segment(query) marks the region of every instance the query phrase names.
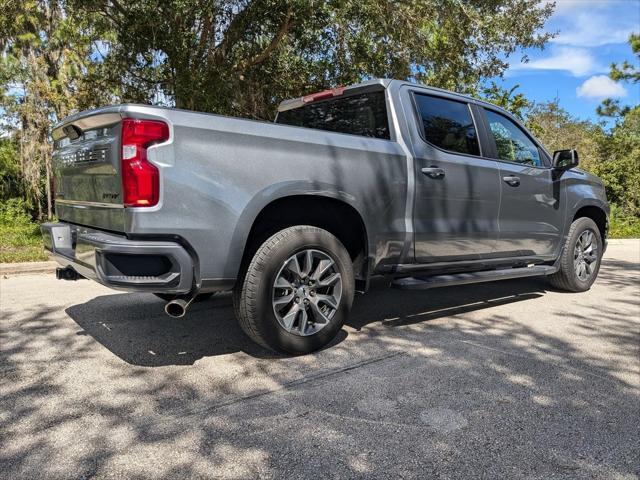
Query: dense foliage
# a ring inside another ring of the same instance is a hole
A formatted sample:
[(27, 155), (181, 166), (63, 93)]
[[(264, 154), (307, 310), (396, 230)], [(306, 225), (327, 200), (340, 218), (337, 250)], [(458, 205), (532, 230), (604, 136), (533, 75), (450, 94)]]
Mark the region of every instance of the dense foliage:
[(271, 119), (278, 101), (328, 87), (352, 83), (371, 77), (408, 78), (447, 88), (474, 93), (485, 78), (501, 75), (506, 68), (504, 57), (524, 47), (541, 47), (550, 35), (540, 32), (554, 5), (542, 5), (536, 0), (415, 0), (321, 0), (129, 0), (0, 0), (0, 105), (5, 115), (4, 127), (9, 129), (18, 146), (23, 193), (27, 206), (39, 217), (52, 216), (50, 144), (47, 140), (51, 124), (77, 110), (118, 102), (152, 103), (253, 118)]
[(570, 115), (555, 102), (532, 106), (526, 117), (527, 125), (540, 141), (551, 151), (566, 148), (576, 148), (580, 156), (580, 166), (600, 177), (604, 182), (609, 202), (613, 204), (611, 223), (612, 236), (622, 237), (640, 237), (640, 106), (626, 108), (623, 114), (616, 118), (616, 124), (609, 130), (605, 130), (602, 125), (577, 119)]

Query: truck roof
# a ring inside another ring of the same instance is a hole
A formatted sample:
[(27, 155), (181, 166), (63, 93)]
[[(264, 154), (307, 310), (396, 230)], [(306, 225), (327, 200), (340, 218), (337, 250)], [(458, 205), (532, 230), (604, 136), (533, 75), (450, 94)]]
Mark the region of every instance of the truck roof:
[(379, 89), (388, 89), (392, 84), (400, 86), (406, 85), (440, 93), (445, 93), (450, 96), (457, 97), (467, 102), (472, 102), (489, 106), (503, 110), (505, 110), (491, 103), (473, 97), (469, 95), (463, 94), (440, 88), (430, 86), (405, 80), (382, 78), (374, 78), (366, 81), (351, 85), (338, 87), (295, 98), (282, 101), (277, 108), (279, 112), (297, 108), (312, 102), (343, 95), (345, 93), (355, 93), (355, 91), (367, 91)]

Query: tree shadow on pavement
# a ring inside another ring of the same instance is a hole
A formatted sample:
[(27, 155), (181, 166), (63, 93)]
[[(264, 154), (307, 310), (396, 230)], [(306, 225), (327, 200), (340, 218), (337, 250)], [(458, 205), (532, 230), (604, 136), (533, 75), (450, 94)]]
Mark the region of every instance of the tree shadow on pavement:
[(638, 427), (640, 422), (638, 374), (638, 264), (618, 260), (605, 262), (594, 294), (561, 295), (562, 305), (542, 303), (550, 293), (543, 278), (417, 292), (389, 291), (378, 283), (367, 297), (358, 298), (342, 340), (315, 355), (291, 358), (273, 356), (248, 341), (235, 323), (229, 297), (221, 296), (197, 305), (186, 321), (165, 317), (161, 302), (146, 294), (104, 295), (76, 305), (59, 306), (29, 305), (10, 309), (1, 325), (0, 402), (0, 478), (80, 478), (103, 477), (138, 478), (231, 478), (336, 476), (341, 478), (426, 477), (633, 478), (640, 473)]

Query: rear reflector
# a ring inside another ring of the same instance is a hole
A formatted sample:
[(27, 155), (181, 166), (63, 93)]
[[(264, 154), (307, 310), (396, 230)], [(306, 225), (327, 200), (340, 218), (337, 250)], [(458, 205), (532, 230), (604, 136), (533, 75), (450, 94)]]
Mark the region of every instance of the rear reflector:
[(161, 121), (149, 120), (123, 119), (122, 124), (122, 145), (121, 158), (123, 193), (123, 199), (125, 207), (148, 207), (156, 205), (159, 200), (159, 173), (158, 168), (147, 160), (147, 147), (157, 143), (163, 142), (169, 139), (169, 129), (167, 124)]

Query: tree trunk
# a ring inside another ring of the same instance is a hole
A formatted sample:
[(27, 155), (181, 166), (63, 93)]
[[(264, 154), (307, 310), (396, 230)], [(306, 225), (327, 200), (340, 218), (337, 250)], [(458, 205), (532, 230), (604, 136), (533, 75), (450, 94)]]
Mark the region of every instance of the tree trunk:
[(51, 161), (51, 157), (49, 152), (43, 152), (45, 157), (46, 184), (47, 208), (47, 218), (50, 222), (53, 218), (53, 202), (51, 184), (52, 180)]

